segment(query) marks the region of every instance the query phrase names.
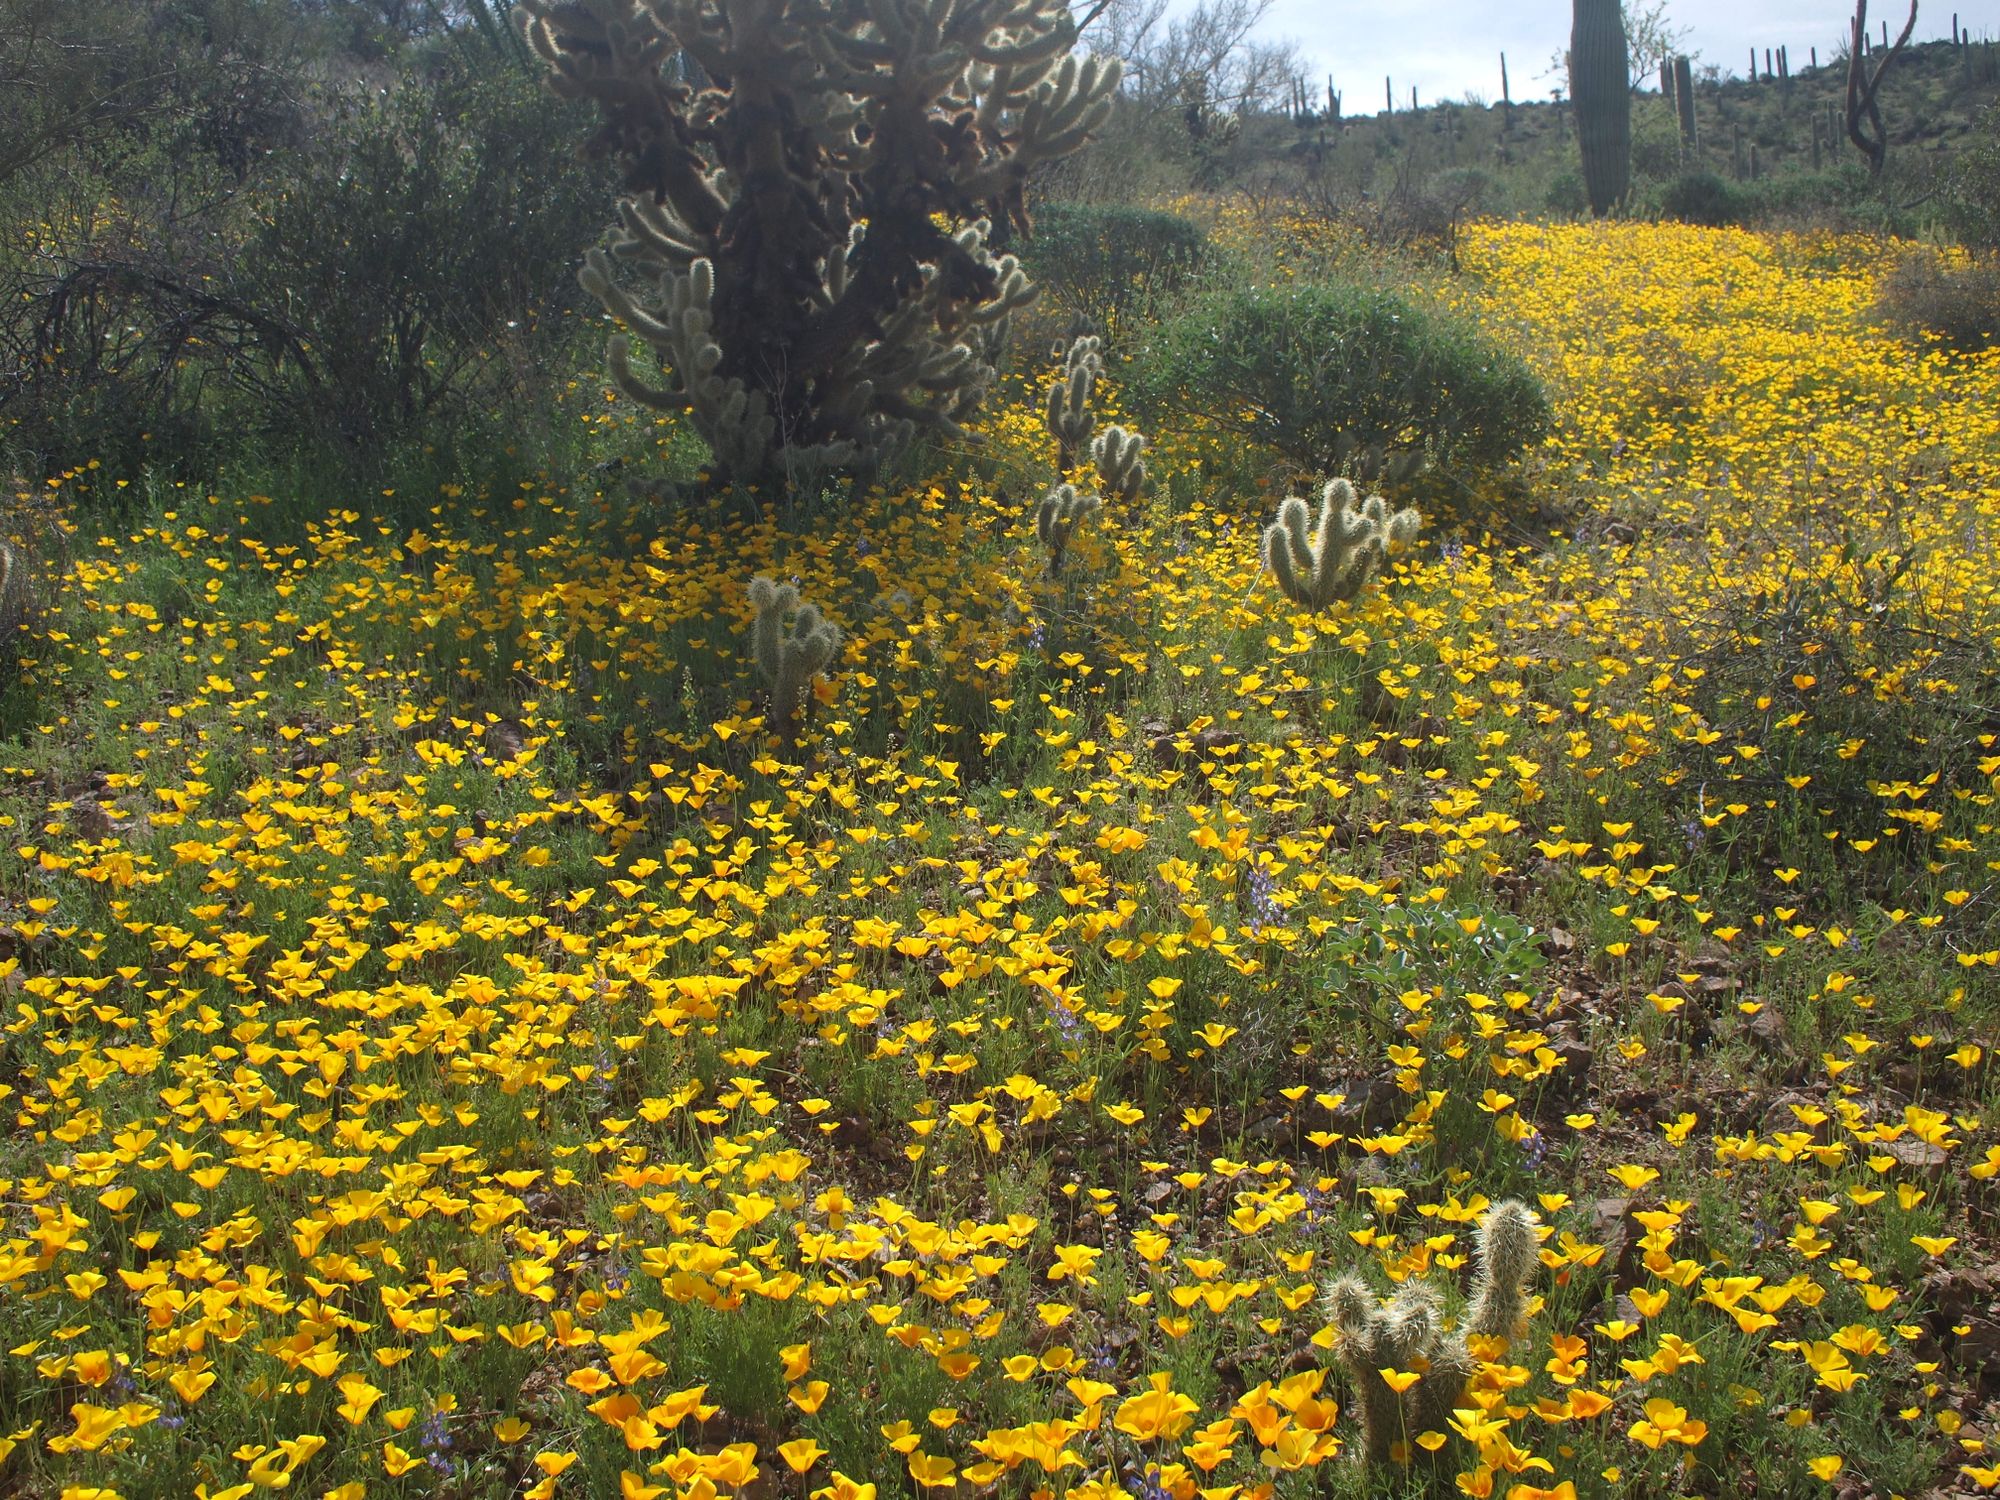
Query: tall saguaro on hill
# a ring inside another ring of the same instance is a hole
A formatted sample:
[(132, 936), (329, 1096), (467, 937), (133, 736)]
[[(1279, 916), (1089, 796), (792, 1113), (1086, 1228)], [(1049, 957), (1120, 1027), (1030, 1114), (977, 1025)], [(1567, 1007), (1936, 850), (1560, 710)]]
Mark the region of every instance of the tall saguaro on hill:
[(1621, 0), (1574, 0), (1570, 59), (1571, 91), (1586, 190), (1593, 214), (1603, 216), (1623, 201), (1629, 188), (1631, 141), (1629, 54)]
[[(993, 380), (999, 328), (1034, 293), (1018, 264), (988, 243), (993, 221), (1026, 222), (1023, 185), (1035, 165), (1076, 150), (1109, 113), (1119, 65), (1072, 52), (1076, 30), (1064, 0), (520, 0), (518, 13), (558, 95), (595, 102), (603, 121), (589, 148), (621, 166), (624, 192), (608, 252), (592, 251), (581, 280), (625, 327), (607, 351), (614, 380), (636, 402), (690, 416), (714, 454), (717, 477), (755, 485), (834, 468), (865, 474), (918, 430), (955, 436)], [(656, 385), (632, 369), (633, 336), (653, 352), (664, 380)]]

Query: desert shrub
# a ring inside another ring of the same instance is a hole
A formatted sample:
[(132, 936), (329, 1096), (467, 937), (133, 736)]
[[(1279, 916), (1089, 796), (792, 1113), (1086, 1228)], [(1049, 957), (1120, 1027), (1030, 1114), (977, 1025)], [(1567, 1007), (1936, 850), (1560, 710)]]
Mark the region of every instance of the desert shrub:
[(287, 345), (275, 359), (242, 368), (279, 439), (309, 438), (317, 431), (355, 454), (426, 426), (459, 424), (545, 367), (576, 325), (564, 321), (582, 301), (573, 273), (610, 184), (575, 170), (571, 137), (581, 112), (548, 99), (519, 73), (451, 65), (380, 100), (343, 98), (335, 107), (323, 144), (261, 190), (246, 266), (230, 288), (250, 310), (281, 323), (272, 332)]
[(1948, 170), (1944, 184), (1944, 219), (1947, 227), (1967, 250), (1983, 258), (2000, 255), (2000, 104), (1994, 104), (1983, 114), (1977, 139), (1959, 152)]
[(1120, 204), (1047, 203), (1035, 210), (1033, 235), (1021, 248), (1022, 259), (1054, 309), (1114, 339), (1130, 331), (1133, 323), (1166, 309), (1190, 289), (1215, 257), (1205, 229), (1190, 219), (1168, 212)]
[(1924, 249), (1903, 256), (1880, 284), (1875, 311), (1884, 323), (1909, 337), (1934, 337), (1955, 350), (1976, 351), (2000, 342), (2000, 263), (1990, 259), (1968, 261)]
[(16, 294), (0, 307), (0, 417), (17, 463), (44, 473), (92, 460), (124, 473), (151, 466), (198, 474), (250, 452), (316, 453), (353, 472), (377, 469), (404, 443), (442, 443), (462, 429), (521, 418), (547, 393), (579, 328), (574, 270), (611, 188), (607, 174), (578, 171), (572, 145), (577, 112), (545, 98), (532, 77), (444, 49), (410, 57), (388, 90), (329, 83), (292, 98), (299, 120), (279, 134), (233, 131), (229, 151), (213, 149), (215, 108), (152, 119), (117, 152), (78, 153), (14, 184), (0, 211), (23, 231), (8, 281)]
[(1423, 451), (1435, 466), (1483, 468), (1509, 460), (1543, 432), (1551, 415), (1546, 393), (1523, 361), (1494, 345), (1470, 322), (1377, 286), (1322, 281), (1271, 287), (1240, 286), (1207, 294), (1154, 332), (1137, 359), (1132, 389), (1143, 403), (1241, 434), (1280, 453), (1303, 472), (1336, 472), (1356, 451)]
[(1843, 161), (1820, 170), (1779, 170), (1739, 189), (1753, 204), (1746, 219), (1761, 228), (1879, 233), (1906, 236), (1916, 231), (1920, 224), (1883, 191), (1883, 183), (1870, 177), (1860, 161)]
[(1649, 181), (1660, 181), (1674, 178), (1681, 170), (1683, 147), (1677, 119), (1670, 103), (1658, 96), (1635, 101), (1632, 120), (1631, 166), (1634, 177)]
[(1544, 207), (1551, 213), (1572, 218), (1586, 211), (1589, 206), (1587, 192), (1580, 175), (1569, 170), (1557, 175), (1549, 184), (1544, 196)]
[(1748, 207), (1741, 195), (1724, 179), (1712, 172), (1695, 171), (1682, 174), (1667, 182), (1659, 194), (1658, 207), (1662, 216), (1688, 224), (1711, 227), (1723, 227), (1743, 223)]
[(1498, 185), (1492, 175), (1478, 168), (1456, 166), (1419, 180), (1413, 171), (1399, 171), (1392, 185), (1374, 198), (1351, 205), (1342, 217), (1359, 229), (1365, 243), (1376, 247), (1455, 259), (1458, 232), (1464, 223), (1484, 212), (1497, 194)]

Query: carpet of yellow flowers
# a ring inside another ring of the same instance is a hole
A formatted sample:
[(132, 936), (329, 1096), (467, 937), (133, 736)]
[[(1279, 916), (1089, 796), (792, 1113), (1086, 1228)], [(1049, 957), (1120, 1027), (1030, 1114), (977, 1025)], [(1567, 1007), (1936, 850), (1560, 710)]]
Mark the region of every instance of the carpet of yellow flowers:
[[(1518, 477), (1443, 516), (1360, 604), (1308, 618), (1258, 578), (1257, 537), (1275, 496), (1242, 491), (1243, 458), (1204, 432), (1154, 433), (1155, 498), (1095, 523), (1061, 582), (1046, 580), (1024, 498), (1051, 466), (1030, 391), (946, 479), (783, 527), (721, 513), (647, 522), (584, 488), (444, 498), (433, 525), (389, 528), (337, 513), (281, 545), (252, 497), (198, 495), (126, 535), (77, 535), (63, 594), (31, 649), (41, 719), (0, 740), (0, 1101), (0, 1491), (54, 1497), (1039, 1494), (1223, 1499), (1374, 1491), (1506, 1496), (1922, 1494), (2000, 1484), (2000, 1272), (1990, 1030), (2000, 989), (2000, 580), (2000, 361), (1897, 345), (1867, 320), (1881, 245), (1625, 225), (1473, 229), (1442, 289), (1530, 357), (1558, 393), (1559, 431)], [(1434, 1279), (1455, 1308), (1477, 1222), (1506, 1197), (1535, 1209), (1545, 1238), (1527, 1334), (1484, 1356), (1449, 1431), (1406, 1434), (1404, 1468), (1367, 1472), (1321, 1289), (1333, 1274)], [(796, 746), (765, 735), (742, 647), (752, 573), (793, 578), (847, 633)]]

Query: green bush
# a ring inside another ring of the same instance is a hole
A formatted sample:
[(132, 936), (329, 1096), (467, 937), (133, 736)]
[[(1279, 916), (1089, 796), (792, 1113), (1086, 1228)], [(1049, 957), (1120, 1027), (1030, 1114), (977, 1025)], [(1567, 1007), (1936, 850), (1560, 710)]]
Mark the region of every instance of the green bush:
[(1659, 195), (1658, 208), (1664, 217), (1695, 225), (1717, 227), (1736, 225), (1745, 221), (1749, 207), (1743, 197), (1724, 179), (1712, 172), (1697, 171), (1685, 173), (1667, 182)]
[(1977, 141), (1961, 151), (1949, 167), (1944, 186), (1944, 221), (1959, 242), (1978, 257), (2000, 256), (2000, 102), (1988, 108), (1981, 118)]
[(1154, 332), (1137, 359), (1131, 388), (1143, 403), (1241, 434), (1278, 452), (1304, 472), (1334, 473), (1357, 451), (1422, 452), (1439, 468), (1476, 469), (1499, 465), (1519, 453), (1546, 430), (1551, 411), (1542, 385), (1519, 358), (1497, 347), (1470, 322), (1371, 285), (1325, 282), (1269, 287), (1241, 287), (1208, 294)]
[(1021, 257), (1053, 308), (1113, 339), (1130, 332), (1134, 322), (1162, 313), (1188, 292), (1215, 258), (1204, 228), (1189, 219), (1167, 212), (1117, 204), (1048, 203), (1035, 210), (1033, 237), (1020, 248)]
[(244, 267), (230, 287), (248, 308), (267, 313), (289, 345), (269, 370), (247, 371), (274, 437), (284, 442), (322, 437), (355, 454), (436, 424), (466, 421), (524, 381), (532, 387), (576, 328), (575, 268), (592, 239), (608, 183), (575, 169), (570, 139), (579, 111), (548, 99), (531, 77), (447, 63), (382, 99), (339, 99), (320, 143), (260, 187)]
[(1576, 217), (1589, 208), (1587, 192), (1580, 175), (1572, 171), (1564, 171), (1552, 179), (1545, 193), (1544, 204), (1548, 212), (1565, 217)]

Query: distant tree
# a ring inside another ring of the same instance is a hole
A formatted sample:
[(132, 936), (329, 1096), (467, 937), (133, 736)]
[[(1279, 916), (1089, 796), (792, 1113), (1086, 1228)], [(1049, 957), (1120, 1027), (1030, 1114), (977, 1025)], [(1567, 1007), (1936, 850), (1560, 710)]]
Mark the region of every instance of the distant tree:
[(1142, 105), (1181, 108), (1193, 100), (1217, 116), (1280, 108), (1304, 73), (1304, 65), (1293, 42), (1258, 39), (1254, 34), (1271, 12), (1277, 0), (1201, 0), (1189, 11), (1169, 17), (1169, 0), (1098, 0), (1082, 10), (1085, 44), (1098, 53), (1118, 57), (1123, 65), (1124, 97)]

